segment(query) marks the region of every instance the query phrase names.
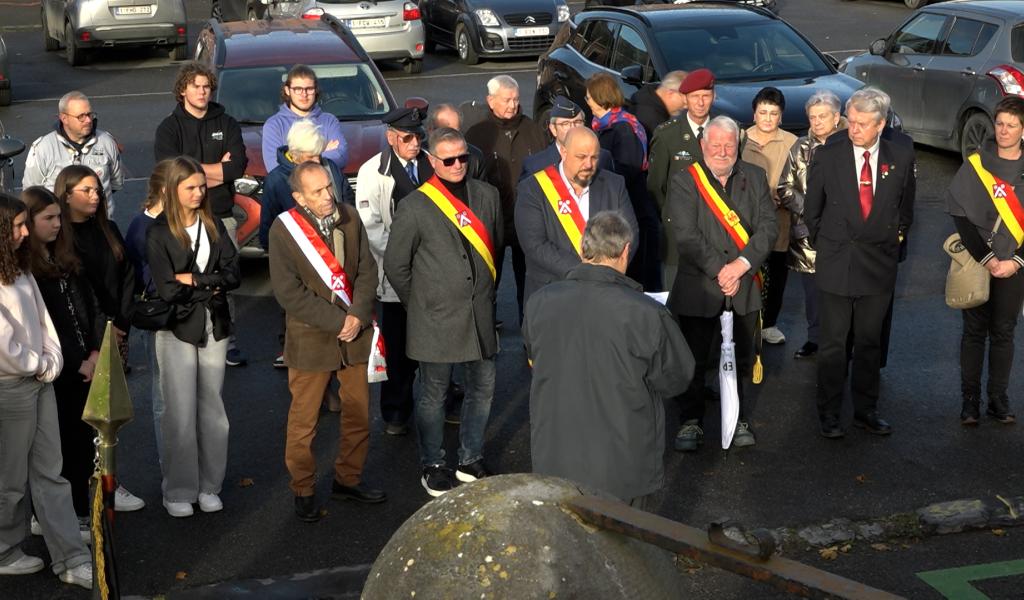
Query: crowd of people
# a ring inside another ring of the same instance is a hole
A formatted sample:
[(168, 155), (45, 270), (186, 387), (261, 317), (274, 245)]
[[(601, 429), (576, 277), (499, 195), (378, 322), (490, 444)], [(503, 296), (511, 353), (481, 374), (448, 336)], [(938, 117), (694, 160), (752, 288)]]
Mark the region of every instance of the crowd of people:
[[(855, 426), (881, 436), (893, 431), (879, 412), (879, 372), (885, 361), (898, 264), (905, 254), (917, 186), (913, 147), (908, 137), (886, 126), (891, 100), (881, 89), (863, 88), (843, 103), (831, 91), (817, 91), (805, 105), (810, 130), (801, 138), (779, 128), (787, 98), (770, 86), (753, 97), (750, 128), (714, 113), (715, 77), (708, 69), (671, 73), (626, 99), (613, 76), (597, 74), (586, 83), (586, 110), (566, 96), (556, 97), (543, 124), (522, 113), (516, 79), (500, 74), (487, 83), (486, 105), (396, 109), (384, 117), (387, 147), (360, 165), (355, 190), (344, 174), (350, 157), (337, 119), (319, 109), (316, 73), (297, 64), (282, 81), (280, 110), (265, 123), (262, 149), (265, 166), (259, 239), (268, 254), (273, 293), (282, 310), (280, 368), (287, 368), (290, 399), (284, 457), (297, 518), (311, 523), (321, 518), (312, 445), (324, 397), (339, 414), (340, 433), (330, 496), (373, 504), (388, 498), (361, 477), (370, 442), (370, 384), (378, 381), (385, 435), (417, 434), (421, 485), (433, 497), (491, 474), (485, 461), (485, 434), (495, 389), (499, 345), (496, 299), (506, 252), (509, 248), (520, 323), (531, 372), (530, 421), (533, 471), (571, 479), (647, 510), (664, 481), (663, 454), (667, 436), (663, 400), (678, 400), (680, 420), (672, 446), (689, 453), (703, 445), (706, 407), (717, 392), (705, 383), (715, 367), (722, 312), (732, 310), (740, 411), (732, 446), (755, 446), (747, 398), (759, 343), (785, 343), (779, 323), (788, 271), (798, 272), (804, 292), (807, 338), (794, 357), (818, 361), (820, 434), (833, 440), (846, 434), (838, 416), (849, 377)], [(55, 572), (66, 582), (90, 587), (88, 492), (92, 469), (92, 433), (80, 420), (107, 321), (126, 360), (130, 328), (142, 329), (162, 483), (162, 505), (172, 518), (219, 511), (227, 461), (229, 424), (222, 397), (225, 368), (247, 362), (233, 338), (239, 322), (231, 293), (240, 283), (232, 185), (248, 167), (239, 124), (213, 99), (217, 76), (201, 63), (186, 63), (172, 86), (177, 107), (158, 127), (146, 197), (123, 237), (111, 218), (114, 192), (124, 184), (121, 157), (83, 94), (71, 91), (60, 100), (57, 127), (30, 147), (21, 196), (0, 198), (0, 575), (37, 572), (44, 562), (20, 551), (27, 529), (44, 536)], [(995, 109), (995, 137), (958, 171), (945, 200), (963, 244), (992, 277), (988, 302), (963, 311), (961, 423), (978, 425), (986, 339), (989, 343), (988, 414), (1001, 423), (1014, 423), (1007, 395), (1016, 321), (1024, 303), (1024, 222), (1014, 185), (1023, 175), (1024, 99), (1006, 98)], [(458, 456), (445, 457), (444, 423), (459, 424)], [(139, 510), (146, 503), (120, 486), (116, 510)], [(333, 376), (341, 383), (336, 399), (328, 391)]]

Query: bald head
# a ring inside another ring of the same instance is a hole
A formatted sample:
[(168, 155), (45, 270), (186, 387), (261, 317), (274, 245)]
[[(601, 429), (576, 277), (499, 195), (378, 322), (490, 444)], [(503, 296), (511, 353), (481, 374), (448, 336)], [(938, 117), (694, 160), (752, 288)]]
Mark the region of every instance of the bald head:
[(597, 135), (589, 129), (584, 127), (575, 127), (567, 135), (563, 146), (559, 148), (562, 159), (562, 168), (570, 182), (578, 193), (589, 186), (596, 172), (600, 146)]

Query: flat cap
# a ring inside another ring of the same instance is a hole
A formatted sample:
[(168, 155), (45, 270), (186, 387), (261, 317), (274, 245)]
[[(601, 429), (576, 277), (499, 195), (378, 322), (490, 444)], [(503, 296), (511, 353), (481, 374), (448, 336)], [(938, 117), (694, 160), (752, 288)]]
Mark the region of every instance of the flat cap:
[(679, 88), (679, 92), (685, 94), (691, 93), (700, 90), (714, 90), (715, 80), (713, 72), (706, 68), (700, 68), (689, 73), (681, 83)]
[(390, 127), (398, 130), (413, 133), (423, 134), (423, 115), (419, 108), (402, 108), (393, 110), (385, 115), (382, 120), (386, 124)]
[(582, 114), (582, 108), (564, 95), (559, 95), (554, 98), (550, 114), (550, 118), (559, 118), (572, 119)]

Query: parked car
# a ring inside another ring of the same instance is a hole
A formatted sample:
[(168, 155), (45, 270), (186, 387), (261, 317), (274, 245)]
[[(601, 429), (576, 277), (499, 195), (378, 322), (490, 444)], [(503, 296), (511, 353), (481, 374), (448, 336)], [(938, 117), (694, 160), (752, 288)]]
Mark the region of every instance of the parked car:
[(846, 59), (840, 68), (845, 73), (886, 91), (893, 97), (893, 106), (902, 119), (904, 130), (920, 143), (941, 148), (960, 151), (965, 157), (993, 132), (992, 113), (997, 101), (1008, 95), (1024, 95), (1024, 2), (1009, 0), (956, 0), (928, 6), (915, 12), (889, 36), (872, 43), (868, 52)]
[(168, 49), (172, 58), (182, 61), (188, 54), (185, 0), (42, 0), (40, 13), (45, 50), (52, 51), (64, 46), (69, 65), (78, 66), (87, 62), (92, 49), (103, 47), (136, 46), (154, 46)]
[(711, 113), (728, 115), (746, 126), (752, 122), (751, 102), (761, 87), (774, 86), (783, 91), (787, 100), (782, 122), (783, 129), (802, 134), (808, 127), (804, 104), (813, 92), (824, 89), (834, 91), (843, 101), (863, 84), (853, 78), (837, 72), (838, 61), (815, 48), (813, 44), (787, 23), (766, 9), (743, 4), (716, 2), (693, 2), (679, 5), (647, 5), (628, 7), (603, 7), (578, 13), (572, 21), (573, 32), (558, 37), (567, 41), (552, 48), (538, 63), (538, 84), (534, 102), (534, 116), (543, 123), (555, 96), (563, 94), (585, 107), (585, 82), (593, 73), (608, 72), (618, 77), (624, 96), (628, 98), (643, 84), (659, 81), (669, 71), (709, 68), (716, 76), (716, 98)]
[(14, 175), (14, 164), (13, 157), (22, 153), (25, 149), (25, 145), (21, 140), (8, 136), (5, 131), (2, 122), (0, 122), (0, 191), (11, 193), (18, 183)]
[(498, 57), (538, 56), (551, 46), (561, 25), (569, 20), (570, 10), (565, 0), (419, 0), (426, 29), (426, 51), (431, 52), (439, 45), (450, 47), (457, 51), (460, 61), (466, 64), (477, 64), (481, 58)]
[[(289, 69), (296, 64), (308, 64), (317, 73), (320, 109), (339, 117), (348, 149), (348, 163), (344, 170), (354, 189), (358, 185), (355, 174), (364, 162), (387, 147), (382, 117), (398, 105), (376, 66), (348, 27), (331, 15), (310, 16), (306, 18), (226, 22), (211, 19), (199, 34), (195, 59), (210, 66), (218, 76), (216, 99), (241, 125), (248, 163), (245, 177), (235, 181), (235, 216), (239, 220), (237, 240), (244, 256), (263, 255), (258, 236), (263, 177), (267, 174), (262, 155), (262, 130), (264, 122), (279, 110), (281, 85)], [(426, 100), (410, 97), (405, 106), (426, 108)]]
[(301, 10), (307, 14), (329, 14), (339, 19), (350, 28), (370, 57), (375, 60), (397, 60), (402, 63), (406, 73), (421, 73), (424, 51), (425, 34), (420, 10), (416, 3), (409, 0), (380, 0), (372, 2), (363, 0), (308, 0), (302, 4)]
[(8, 106), (11, 102), (12, 91), (10, 67), (10, 63), (7, 49), (2, 34), (0, 34), (0, 106)]

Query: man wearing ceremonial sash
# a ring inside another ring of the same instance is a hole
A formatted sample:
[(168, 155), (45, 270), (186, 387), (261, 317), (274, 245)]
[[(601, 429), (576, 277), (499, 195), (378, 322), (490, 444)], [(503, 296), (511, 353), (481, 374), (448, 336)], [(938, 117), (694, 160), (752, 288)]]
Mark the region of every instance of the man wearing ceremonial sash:
[(483, 460), (483, 440), (494, 390), (495, 374), (494, 358), (498, 348), (494, 317), (496, 249), (502, 248), (503, 225), (499, 193), (493, 186), (466, 177), (469, 155), (464, 137), (456, 130), (444, 127), (432, 133), (429, 140), (430, 159), (435, 175), (401, 201), (394, 218), (384, 259), (385, 272), (408, 314), (406, 351), (409, 358), (419, 362), (421, 390), (415, 409), (420, 455), (423, 468), (422, 484), (430, 496), (438, 496), (453, 488), (452, 476), (446, 465), (444, 447), (444, 404), (453, 366), (462, 365), (465, 378), (465, 394), (462, 410), (456, 478), (466, 483), (487, 475)]
[[(549, 282), (564, 280), (567, 273), (581, 262), (580, 245), (584, 228), (591, 214), (609, 210), (619, 211), (629, 224), (636, 237), (637, 223), (622, 177), (610, 171), (597, 169), (599, 142), (595, 132), (579, 126), (571, 131), (560, 146), (561, 161), (522, 180), (518, 185), (515, 216), (515, 229), (526, 258), (525, 300)], [(635, 236), (630, 248), (632, 256), (636, 241)]]
[(316, 462), (311, 449), (318, 422), (320, 405), (331, 376), (337, 374), (341, 404), (339, 445), (334, 470), (332, 497), (370, 503), (385, 501), (385, 492), (368, 487), (360, 480), (369, 445), (369, 393), (367, 367), (373, 336), (373, 315), (378, 273), (363, 224), (352, 206), (336, 203), (327, 171), (318, 163), (308, 162), (296, 166), (289, 179), (297, 206), (279, 215), (271, 227), (270, 275), (275, 296), (286, 313), (285, 363), (288, 368), (292, 400), (288, 416), (285, 462), (289, 470), (297, 517), (308, 522), (319, 520), (320, 510), (315, 501)]
[(720, 116), (708, 121), (701, 140), (702, 159), (672, 177), (665, 215), (667, 225), (673, 228), (679, 259), (679, 267), (668, 301), (669, 308), (676, 315), (696, 362), (696, 375), (681, 399), (681, 427), (675, 439), (675, 449), (694, 452), (703, 442), (703, 420), (706, 398), (703, 377), (713, 352), (712, 346), (720, 327), (719, 317), (725, 308), (725, 298), (730, 296), (733, 313), (740, 408), (739, 419), (732, 446), (752, 446), (756, 440), (747, 423), (744, 391), (752, 372), (751, 362), (757, 315), (762, 306), (758, 273), (772, 248), (777, 234), (775, 206), (769, 195), (766, 173), (761, 168), (737, 159), (739, 146), (739, 126), (731, 118)]

